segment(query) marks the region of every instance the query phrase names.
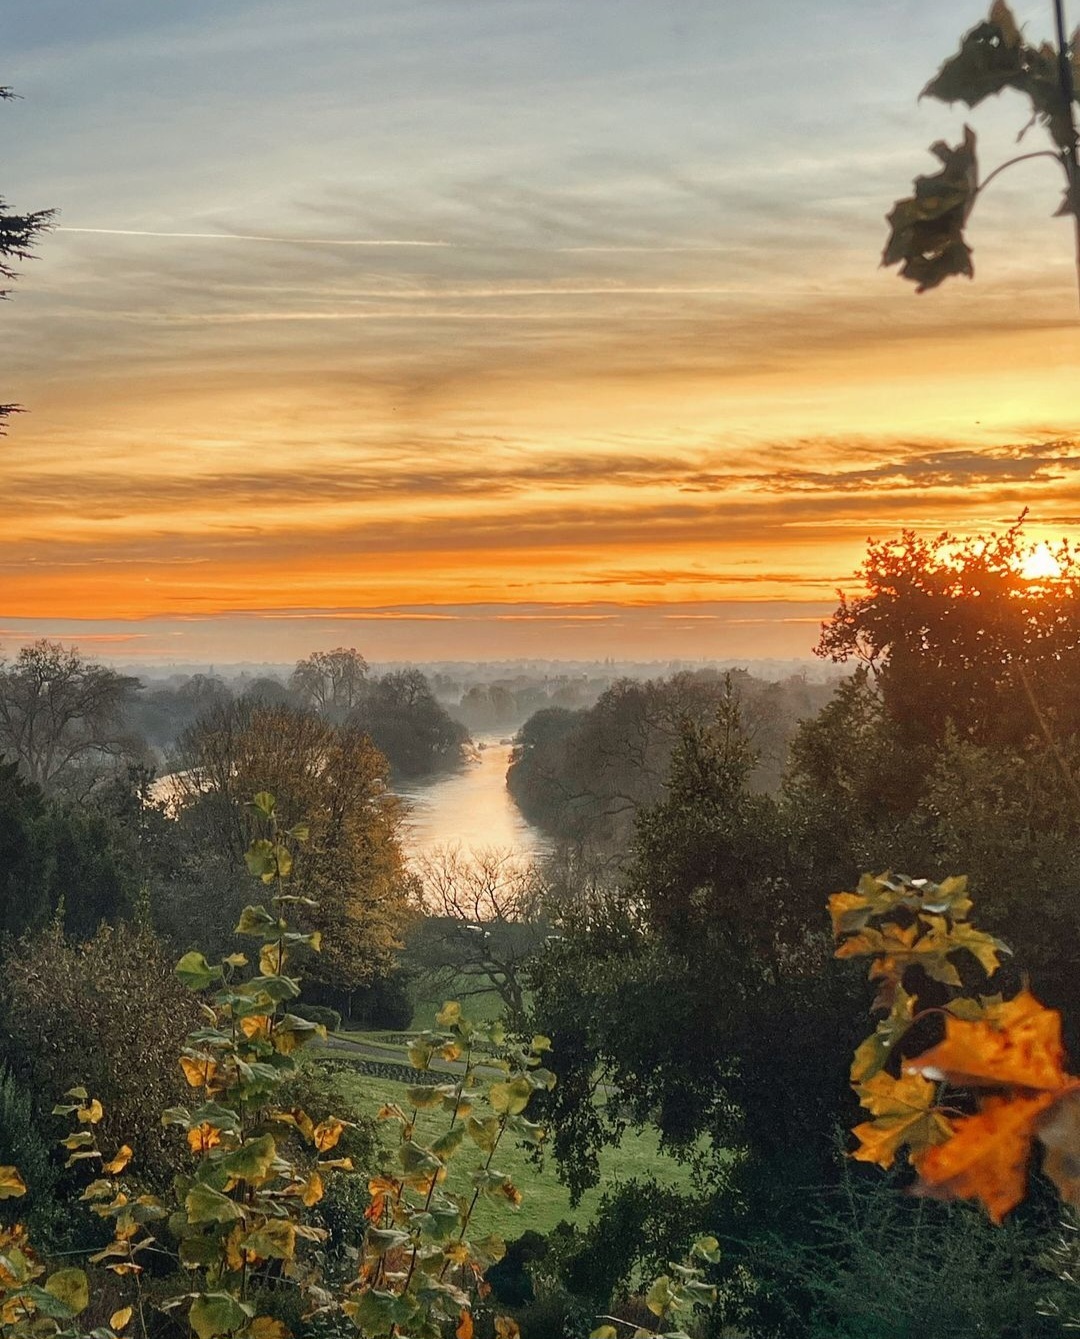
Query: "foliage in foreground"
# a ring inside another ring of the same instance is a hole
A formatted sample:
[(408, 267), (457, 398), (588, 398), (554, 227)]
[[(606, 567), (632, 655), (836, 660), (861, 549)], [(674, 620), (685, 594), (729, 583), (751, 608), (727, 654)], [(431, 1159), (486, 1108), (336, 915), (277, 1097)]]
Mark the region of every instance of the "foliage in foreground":
[[(130, 1286), (132, 1301), (90, 1332), (92, 1339), (115, 1339), (136, 1312), (143, 1339), (150, 1332), (143, 1276), (152, 1257), (170, 1253), (184, 1274), (181, 1288), (154, 1302), (161, 1311), (181, 1314), (197, 1339), (285, 1339), (290, 1331), (275, 1313), (275, 1298), (294, 1293), (306, 1319), (346, 1317), (361, 1335), (440, 1339), (445, 1323), (454, 1325), (457, 1339), (473, 1335), (472, 1303), (486, 1291), (482, 1273), (506, 1248), (497, 1236), (471, 1241), (469, 1223), (481, 1196), (516, 1208), (522, 1193), (496, 1164), (504, 1136), (541, 1144), (545, 1132), (524, 1114), (534, 1093), (554, 1086), (554, 1075), (541, 1063), (550, 1043), (538, 1035), (527, 1048), (507, 1044), (497, 1025), (478, 1029), (450, 1002), (437, 1018), (441, 1031), (419, 1035), (410, 1052), (410, 1063), (424, 1071), (436, 1060), (461, 1066), (445, 1083), (410, 1089), (409, 1108), (392, 1105), (379, 1114), (400, 1127), (397, 1172), (373, 1177), (356, 1274), (337, 1290), (325, 1276), (327, 1230), (311, 1213), (324, 1197), (328, 1177), (354, 1171), (350, 1157), (333, 1156), (348, 1123), (333, 1114), (317, 1122), (299, 1105), (282, 1105), (283, 1083), (297, 1073), (297, 1053), (326, 1030), (288, 1010), (300, 989), (293, 964), (297, 953), (321, 950), (321, 934), (291, 929), (286, 913), (311, 900), (289, 888), (295, 849), (308, 840), (306, 825), (280, 825), (274, 798), (263, 791), (252, 804), (266, 831), (247, 851), (248, 870), (271, 888), (270, 905), (246, 906), (236, 930), (257, 945), (255, 964), (238, 952), (213, 965), (197, 950), (184, 954), (175, 971), (183, 985), (201, 996), (202, 1023), (188, 1035), (179, 1063), (192, 1099), (164, 1109), (162, 1124), (185, 1135), (188, 1164), (174, 1176), (170, 1194), (147, 1194), (131, 1176), (132, 1148), (102, 1142), (104, 1107), (77, 1085), (56, 1112), (73, 1117), (76, 1129), (64, 1142), (70, 1168), (88, 1162), (98, 1174), (80, 1197), (113, 1230), (112, 1240), (90, 1258)], [(0, 1333), (7, 1339), (81, 1335), (78, 1318), (90, 1304), (89, 1278), (77, 1267), (47, 1273), (20, 1224), (0, 1234)], [(479, 1154), (464, 1194), (447, 1189), (448, 1164), (467, 1147)], [(417, 1139), (416, 1113), (435, 1107), (447, 1115), (446, 1129), (428, 1145)], [(20, 1198), (27, 1188), (15, 1166), (0, 1167), (0, 1198)], [(515, 1335), (516, 1323), (496, 1318), (500, 1334)]]
[(973, 276), (972, 252), (963, 231), (979, 194), (997, 173), (1021, 160), (1043, 156), (1057, 161), (1065, 176), (1066, 190), (1056, 214), (1072, 217), (1080, 230), (1080, 177), (1077, 166), (1077, 133), (1074, 106), (1076, 74), (1080, 69), (1080, 40), (1077, 35), (1067, 42), (1060, 18), (1056, 46), (1046, 41), (1037, 46), (1026, 41), (1006, 0), (994, 0), (989, 17), (965, 34), (959, 51), (945, 63), (921, 94), (950, 104), (960, 101), (972, 108), (1007, 89), (1019, 92), (1030, 103), (1030, 124), (1046, 129), (1054, 148), (1024, 154), (1005, 163), (980, 182), (974, 131), (966, 125), (962, 141), (953, 148), (940, 140), (930, 149), (942, 166), (936, 174), (917, 177), (913, 196), (897, 201), (888, 218), (891, 230), (881, 263), (900, 266), (900, 277), (915, 283), (920, 293), (955, 275)]
[[(1035, 1141), (1042, 1145), (1042, 1169), (1065, 1202), (1080, 1210), (1080, 1080), (1066, 1073), (1059, 1014), (1042, 1006), (1026, 987), (1010, 1000), (984, 992), (983, 981), (995, 973), (1005, 946), (970, 923), (966, 879), (953, 877), (940, 884), (888, 875), (864, 876), (857, 891), (834, 894), (829, 902), (840, 957), (871, 956), (870, 979), (879, 983), (872, 1010), (885, 1015), (856, 1051), (851, 1068), (852, 1085), (871, 1118), (854, 1129), (861, 1142), (855, 1158), (889, 1168), (904, 1147), (918, 1173), (917, 1192), (934, 1198), (977, 1198), (997, 1223), (1023, 1200)], [(960, 970), (974, 961), (984, 976), (967, 990)]]

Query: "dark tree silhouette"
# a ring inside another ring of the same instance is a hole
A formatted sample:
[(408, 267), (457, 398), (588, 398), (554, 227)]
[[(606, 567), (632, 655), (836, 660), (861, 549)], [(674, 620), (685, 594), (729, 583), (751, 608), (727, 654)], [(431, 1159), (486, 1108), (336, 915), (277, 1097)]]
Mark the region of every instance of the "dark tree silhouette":
[[(15, 263), (31, 259), (34, 246), (39, 236), (51, 226), (55, 210), (40, 210), (25, 214), (9, 213), (5, 198), (0, 194), (0, 283), (12, 281), (16, 278)], [(19, 405), (0, 403), (0, 436), (5, 432), (6, 421), (11, 414), (19, 411)], [(15, 96), (9, 87), (0, 86), (0, 101), (10, 100)], [(9, 288), (0, 288), (0, 299), (7, 298), (11, 292)]]

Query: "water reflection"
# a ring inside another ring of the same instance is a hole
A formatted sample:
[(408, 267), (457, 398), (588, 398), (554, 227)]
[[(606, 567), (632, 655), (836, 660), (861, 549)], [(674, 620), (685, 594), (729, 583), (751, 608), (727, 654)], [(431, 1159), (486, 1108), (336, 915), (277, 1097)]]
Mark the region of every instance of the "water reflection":
[(488, 848), (511, 849), (517, 854), (526, 857), (542, 855), (547, 845), (545, 837), (525, 820), (506, 788), (505, 777), (512, 745), (498, 736), (480, 736), (476, 740), (477, 750), (461, 771), (436, 779), (401, 787), (398, 793), (409, 802), (410, 811), (406, 835), (407, 851), (418, 854), (437, 846), (458, 845), (466, 852)]

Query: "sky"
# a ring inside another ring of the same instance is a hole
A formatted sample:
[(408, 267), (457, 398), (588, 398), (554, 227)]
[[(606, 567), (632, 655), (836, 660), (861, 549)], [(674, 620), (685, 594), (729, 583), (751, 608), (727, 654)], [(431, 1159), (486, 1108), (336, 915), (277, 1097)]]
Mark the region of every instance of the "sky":
[[(5, 0), (0, 78), (22, 97), (0, 107), (0, 188), (12, 208), (57, 207), (58, 221), (4, 307), (0, 398), (25, 405), (0, 450), (0, 655), (34, 636), (56, 636), (123, 661), (287, 661), (318, 647), (356, 645), (370, 660), (620, 656), (653, 659), (807, 655), (840, 587), (850, 588), (867, 540), (900, 532), (1002, 528), (1028, 507), (1032, 538), (1073, 535), (1080, 520), (1080, 328), (1069, 222), (1051, 217), (1061, 192), (1052, 162), (1025, 162), (992, 184), (970, 225), (977, 275), (922, 296), (878, 265), (890, 203), (932, 166), (930, 142), (961, 138), (965, 109), (917, 99), (918, 91), (983, 10), (960, 0), (401, 0)], [(972, 112), (984, 171), (1015, 152), (1025, 108), (1007, 96)], [(1014, 6), (1033, 37), (1050, 35), (1048, 3)]]

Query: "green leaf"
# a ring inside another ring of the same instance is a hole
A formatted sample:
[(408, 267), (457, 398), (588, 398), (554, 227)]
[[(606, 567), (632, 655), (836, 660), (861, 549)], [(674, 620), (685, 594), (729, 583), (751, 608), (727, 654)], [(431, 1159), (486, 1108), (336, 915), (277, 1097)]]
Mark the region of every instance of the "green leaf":
[(508, 1082), (495, 1082), (490, 1085), (488, 1095), (493, 1110), (501, 1114), (505, 1113), (511, 1116), (518, 1115), (526, 1109), (534, 1089), (527, 1078), (520, 1077)]
[(272, 1135), (266, 1134), (259, 1137), (245, 1141), (240, 1147), (222, 1157), (219, 1164), (220, 1168), (231, 1177), (250, 1182), (259, 1182), (265, 1179), (276, 1157), (276, 1144)]
[(198, 1183), (186, 1194), (185, 1203), (188, 1220), (191, 1224), (222, 1223), (238, 1220), (244, 1216), (239, 1205), (224, 1194), (203, 1183)]
[(449, 1161), (459, 1148), (465, 1137), (465, 1129), (463, 1125), (458, 1124), (445, 1132), (431, 1144), (431, 1151), (444, 1162)]
[(77, 1315), (85, 1309), (89, 1303), (89, 1288), (87, 1276), (82, 1269), (74, 1268), (66, 1268), (55, 1272), (48, 1277), (44, 1286), (46, 1291), (64, 1305), (72, 1316)]
[(230, 1293), (224, 1292), (202, 1294), (193, 1300), (188, 1316), (189, 1323), (199, 1339), (213, 1339), (220, 1335), (231, 1334), (243, 1328), (254, 1314), (254, 1307), (238, 1302)]
[(267, 940), (276, 938), (285, 928), (284, 923), (276, 916), (273, 916), (264, 906), (248, 904), (243, 910), (238, 923), (235, 928), (235, 933)]
[(190, 951), (181, 958), (174, 969), (176, 975), (187, 988), (194, 991), (203, 990), (223, 976), (221, 966), (211, 966), (201, 952)]
[(261, 791), (254, 795), (251, 802), (251, 807), (269, 819), (274, 815), (276, 800), (274, 795), (266, 791)]
[(407, 1244), (410, 1240), (409, 1233), (397, 1230), (370, 1228), (364, 1237), (365, 1245), (375, 1255), (380, 1257), (390, 1250)]
[(438, 1087), (431, 1085), (417, 1085), (406, 1089), (407, 1104), (413, 1108), (419, 1110), (435, 1109), (443, 1105), (443, 1094)]

